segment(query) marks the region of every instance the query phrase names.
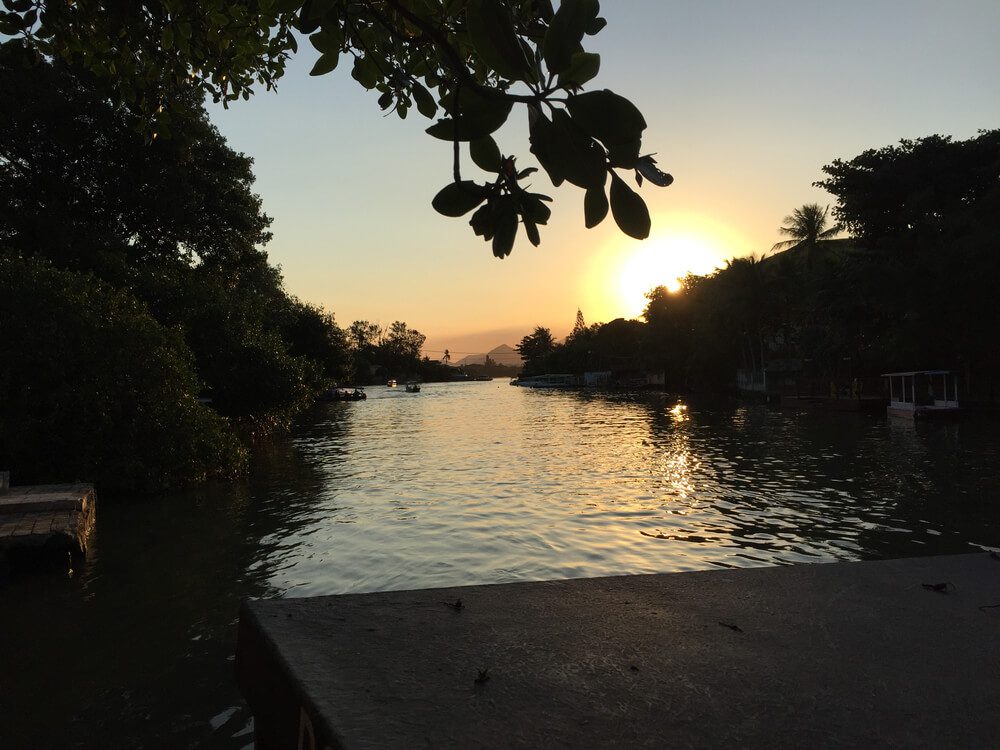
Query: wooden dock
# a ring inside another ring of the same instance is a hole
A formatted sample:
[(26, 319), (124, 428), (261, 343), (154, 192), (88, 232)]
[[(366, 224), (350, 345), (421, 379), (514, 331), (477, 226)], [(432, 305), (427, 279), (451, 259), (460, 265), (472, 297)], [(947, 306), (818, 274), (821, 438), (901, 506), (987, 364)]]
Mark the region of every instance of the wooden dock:
[(26, 555), (65, 556), (66, 552), (79, 556), (85, 554), (96, 516), (96, 502), (93, 486), (88, 484), (60, 484), (14, 487), (0, 490), (0, 557), (13, 558)]

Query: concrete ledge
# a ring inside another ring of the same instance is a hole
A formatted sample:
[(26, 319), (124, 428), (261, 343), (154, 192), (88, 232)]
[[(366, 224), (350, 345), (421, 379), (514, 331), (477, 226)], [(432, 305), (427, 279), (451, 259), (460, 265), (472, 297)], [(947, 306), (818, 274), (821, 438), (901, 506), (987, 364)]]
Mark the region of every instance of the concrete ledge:
[[(236, 675), (255, 716), (258, 748), (577, 747), (986, 747), (1000, 743), (1000, 608), (980, 608), (1000, 603), (1000, 562), (984, 554), (945, 557), (605, 578), (282, 600), (245, 602), (240, 621)], [(946, 583), (940, 592), (923, 586)]]

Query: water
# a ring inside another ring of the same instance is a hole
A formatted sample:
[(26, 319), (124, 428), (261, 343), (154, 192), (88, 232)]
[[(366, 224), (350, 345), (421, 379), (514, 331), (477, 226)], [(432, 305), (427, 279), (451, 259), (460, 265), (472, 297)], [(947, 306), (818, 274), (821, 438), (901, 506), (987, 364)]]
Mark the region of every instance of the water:
[(1000, 547), (1000, 431), (990, 419), (914, 425), (879, 415), (792, 413), (746, 406), (682, 403), (673, 397), (530, 391), (496, 382), (425, 386), (420, 395), (373, 387), (367, 402), (326, 404), (302, 418), (293, 432), (258, 459), (252, 481), (135, 503), (101, 501), (92, 555), (78, 570), (15, 579), (0, 589), (0, 742), (3, 747), (249, 747), (253, 724), (234, 684), (232, 659), (239, 602), (246, 597), (296, 596), (497, 582), (953, 553)]

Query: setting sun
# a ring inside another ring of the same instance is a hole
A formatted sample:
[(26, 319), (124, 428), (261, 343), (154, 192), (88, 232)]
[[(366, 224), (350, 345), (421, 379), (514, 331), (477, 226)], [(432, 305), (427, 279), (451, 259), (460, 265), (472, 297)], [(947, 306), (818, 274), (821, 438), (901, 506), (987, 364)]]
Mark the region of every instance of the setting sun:
[(694, 234), (674, 234), (653, 239), (639, 247), (624, 261), (618, 277), (618, 292), (623, 309), (631, 316), (639, 316), (646, 305), (645, 294), (657, 286), (664, 286), (670, 291), (674, 292), (680, 289), (682, 279), (689, 274), (708, 274), (720, 265), (723, 252), (709, 240)]

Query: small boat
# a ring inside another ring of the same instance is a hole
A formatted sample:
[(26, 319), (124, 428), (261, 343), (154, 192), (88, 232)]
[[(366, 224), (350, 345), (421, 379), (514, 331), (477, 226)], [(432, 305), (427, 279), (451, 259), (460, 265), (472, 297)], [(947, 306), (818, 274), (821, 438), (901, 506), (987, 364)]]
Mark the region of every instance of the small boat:
[(358, 387), (353, 388), (343, 387), (334, 387), (323, 392), (318, 398), (324, 401), (352, 401), (367, 400), (367, 395), (362, 388)]
[(389, 379), (387, 383), (387, 387), (390, 388), (396, 388), (397, 386), (397, 381), (394, 379)]
[(408, 382), (405, 386), (406, 392), (411, 393), (419, 393), (421, 389), (420, 384), (415, 382)]

